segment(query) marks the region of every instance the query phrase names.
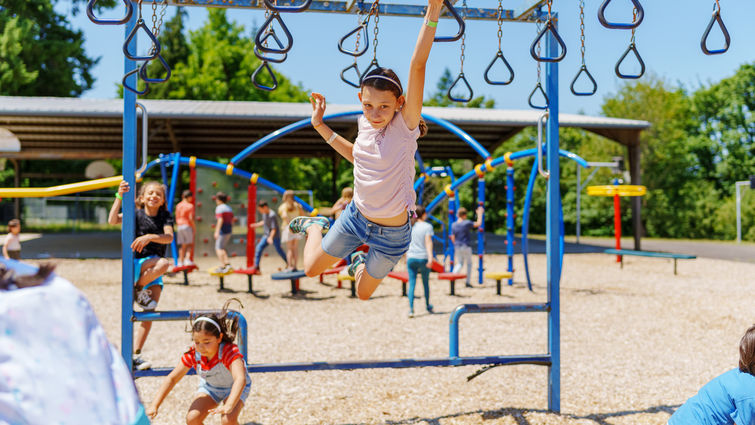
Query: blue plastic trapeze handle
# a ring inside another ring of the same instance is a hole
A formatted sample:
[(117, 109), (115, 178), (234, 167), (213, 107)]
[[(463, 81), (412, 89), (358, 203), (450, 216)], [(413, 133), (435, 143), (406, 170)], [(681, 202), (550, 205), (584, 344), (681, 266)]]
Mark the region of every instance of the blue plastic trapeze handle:
[[(123, 53), (128, 59), (136, 61), (148, 61), (157, 58), (160, 52), (161, 48), (160, 42), (157, 39), (147, 26), (144, 20), (141, 17), (127, 37), (123, 45)], [(138, 31), (141, 27), (146, 33), (153, 46), (149, 55), (145, 56), (132, 55), (128, 49), (129, 44), (131, 43), (136, 36)]]
[[(635, 44), (631, 43), (627, 49), (617, 62), (615, 68), (615, 72), (618, 77), (624, 79), (639, 79), (644, 75), (645, 71), (645, 64), (637, 49)], [(624, 74), (620, 71), (620, 67), (623, 62), (628, 56), (630, 52), (634, 53), (640, 65), (640, 72), (637, 74)]]
[(274, 12), (285, 13), (298, 13), (306, 11), (310, 6), (313, 0), (307, 0), (302, 4), (298, 6), (278, 6), (274, 4), (269, 0), (264, 0), (265, 6), (270, 10)]
[(360, 76), (360, 85), (365, 76), (367, 76), (369, 72), (373, 71), (375, 69), (380, 68), (380, 66), (376, 58), (374, 59), (373, 59), (369, 65), (365, 70)]
[(86, 12), (88, 17), (93, 23), (101, 25), (118, 25), (125, 24), (131, 19), (134, 10), (133, 5), (130, 0), (123, 0), (123, 2), (126, 7), (126, 13), (124, 17), (120, 19), (101, 19), (96, 17), (94, 13), (94, 7), (97, 0), (89, 0), (86, 8)]
[[(537, 62), (559, 62), (564, 59), (567, 52), (567, 48), (563, 40), (558, 33), (552, 19), (546, 22), (546, 24), (531, 45), (530, 50), (531, 55)], [(546, 35), (549, 30), (560, 47), (561, 53), (557, 57), (539, 56), (537, 53), (536, 48), (541, 39)]]
[(138, 95), (143, 95), (149, 92), (149, 83), (145, 82), (145, 89), (142, 91), (140, 91), (134, 87), (128, 86), (127, 81), (128, 77), (139, 72), (140, 68), (134, 68), (134, 69), (125, 74), (122, 80), (122, 84), (124, 88)]
[[(293, 43), (293, 38), (290, 32), (278, 13), (277, 12), (273, 12), (259, 29), (255, 37), (255, 49), (260, 49), (258, 50), (265, 53), (280, 54), (284, 54), (291, 50)], [(276, 49), (265, 46), (263, 43), (266, 38), (266, 34), (268, 33), (267, 28), (273, 24), (273, 20), (277, 20), (287, 40), (287, 46)]]
[(448, 11), (454, 18), (458, 24), (459, 28), (457, 34), (453, 36), (437, 36), (434, 38), (434, 42), (453, 42), (459, 40), (463, 35), (465, 31), (465, 22), (455, 9), (453, 5), (448, 0), (444, 0), (444, 4)]
[[(260, 89), (268, 91), (272, 91), (276, 89), (278, 84), (274, 73), (266, 61), (262, 61), (260, 65), (254, 72), (251, 77), (254, 86)], [(260, 83), (258, 83), (257, 78), (259, 74), (263, 69), (266, 69), (272, 80), (272, 86), (266, 86)]]
[[(582, 65), (580, 69), (574, 78), (571, 84), (571, 92), (576, 96), (591, 96), (595, 94), (597, 90), (598, 86), (596, 81), (591, 74), (587, 68), (586, 65)], [(592, 90), (585, 92), (580, 92), (576, 90), (576, 84), (582, 74), (584, 74), (592, 84)]]
[[(529, 106), (535, 109), (546, 110), (549, 108), (549, 100), (547, 95), (543, 89), (541, 84), (539, 81), (531, 93), (528, 99)], [(535, 105), (533, 101), (535, 94), (539, 91), (545, 100), (545, 106), (539, 106)]]
[(604, 0), (600, 7), (598, 11), (598, 18), (601, 24), (605, 27), (611, 29), (634, 29), (638, 27), (642, 22), (644, 18), (644, 10), (640, 4), (639, 0), (631, 0), (634, 7), (637, 11), (637, 17), (636, 21), (629, 23), (618, 23), (608, 22), (605, 16), (605, 12), (607, 7), (611, 0)]
[[(340, 74), (341, 79), (347, 84), (355, 88), (360, 88), (361, 75), (359, 71), (358, 66), (356, 62), (355, 62), (350, 65), (342, 70)], [(357, 78), (357, 82), (352, 82), (354, 81), (349, 80), (345, 73), (352, 69), (355, 71)]]
[[(729, 49), (731, 41), (730, 35), (721, 17), (720, 10), (717, 9), (713, 14), (711, 19), (702, 37), (700, 45), (704, 54), (709, 55), (713, 55), (725, 53)], [(719, 26), (725, 39), (725, 44), (723, 48), (719, 49), (709, 50), (707, 47), (707, 41), (713, 27), (714, 23), (718, 23)]]
[[(256, 42), (253, 52), (257, 58), (263, 61), (275, 63), (280, 63), (284, 62), (287, 58), (287, 53), (283, 53), (280, 57), (269, 56), (265, 56), (263, 52), (258, 49)], [(281, 40), (277, 36), (274, 31), (270, 31), (261, 39), (262, 43), (258, 45), (263, 45), (272, 36), (279, 49), (283, 50), (284, 46)]]
[[(473, 97), (473, 90), (466, 78), (463, 72), (461, 72), (453, 83), (449, 88), (447, 92), (447, 97), (452, 101), (465, 103), (471, 101)], [(457, 98), (452, 95), (452, 91), (456, 85), (460, 83), (461, 81), (466, 87), (468, 91), (468, 97), (461, 97)]]
[(169, 65), (161, 55), (156, 56), (163, 68), (167, 71), (165, 77), (161, 78), (149, 78), (147, 75), (147, 67), (150, 61), (145, 61), (139, 68), (139, 77), (144, 81), (148, 83), (162, 83), (166, 82), (170, 79), (172, 71)]
[[(508, 62), (504, 56), (501, 50), (499, 49), (496, 54), (487, 67), (484, 73), (484, 79), (488, 84), (495, 85), (507, 85), (513, 82), (515, 74), (513, 69)], [(497, 60), (501, 61), (508, 71), (510, 76), (509, 79), (504, 81), (492, 80), (489, 75), (490, 72)]]
[[(369, 46), (369, 38), (367, 28), (369, 16), (363, 22), (354, 29), (345, 35), (339, 40), (338, 45), (338, 50), (343, 53), (351, 56), (358, 57), (364, 54), (367, 50)], [(343, 47), (344, 44), (348, 38), (362, 30), (364, 31), (363, 40), (364, 38), (364, 48), (358, 51), (356, 50), (349, 50)]]

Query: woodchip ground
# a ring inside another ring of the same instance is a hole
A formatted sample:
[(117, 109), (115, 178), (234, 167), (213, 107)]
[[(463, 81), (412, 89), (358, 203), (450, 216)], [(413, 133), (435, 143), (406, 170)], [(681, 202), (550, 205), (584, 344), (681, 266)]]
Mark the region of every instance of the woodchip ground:
[[(537, 366), (496, 367), (467, 382), (475, 367), (299, 372), (252, 374), (253, 388), (239, 419), (246, 424), (578, 424), (582, 425), (665, 424), (672, 412), (711, 378), (737, 365), (739, 338), (754, 321), (755, 264), (706, 259), (679, 260), (679, 275), (674, 275), (671, 260), (630, 257), (621, 271), (612, 256), (600, 254), (573, 254), (565, 256), (561, 290), (561, 415), (547, 412), (547, 367)], [(516, 284), (504, 287), (504, 296), (496, 296), (493, 280), (470, 290), (457, 282), (457, 296), (448, 296), (448, 282), (431, 279), (431, 300), (437, 314), (424, 314), (424, 298), (415, 300), (416, 317), (407, 318), (408, 300), (401, 296), (401, 284), (388, 278), (368, 302), (350, 298), (348, 289), (336, 289), (332, 275), (322, 285), (314, 279), (303, 279), (299, 296), (290, 296), (288, 281), (272, 281), (267, 276), (255, 277), (256, 297), (246, 293), (246, 276), (228, 276), (225, 286), (237, 292), (217, 292), (218, 280), (201, 271), (190, 275), (191, 286), (179, 286), (180, 276), (167, 278), (159, 310), (219, 308), (230, 296), (240, 298), (249, 327), (249, 354), (251, 363), (264, 363), (447, 357), (449, 312), (462, 303), (537, 302), (545, 301), (546, 256), (534, 254), (531, 258), (535, 293), (527, 292), (520, 255), (515, 258)], [(547, 353), (547, 326), (545, 313), (463, 315), (460, 327), (460, 355), (536, 354)], [(59, 274), (72, 282), (87, 295), (112, 342), (120, 346), (120, 260), (56, 260)], [(190, 342), (186, 321), (155, 323), (143, 354), (157, 366), (174, 366)], [(153, 424), (181, 424), (197, 384), (197, 376), (186, 376), (167, 398)], [(139, 378), (136, 385), (146, 405), (154, 396), (163, 378)], [(485, 264), (489, 271), (505, 270), (505, 256), (488, 255)], [(278, 258), (264, 258), (263, 269), (272, 270), (283, 263)], [(206, 423), (221, 423), (216, 416)], [(416, 295), (424, 296), (419, 284)]]

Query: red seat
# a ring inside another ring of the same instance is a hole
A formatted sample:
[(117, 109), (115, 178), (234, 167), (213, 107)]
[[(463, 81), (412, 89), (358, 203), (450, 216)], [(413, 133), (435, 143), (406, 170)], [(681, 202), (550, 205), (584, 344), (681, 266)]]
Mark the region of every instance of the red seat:
[(462, 279), (466, 279), (466, 274), (460, 273), (445, 272), (438, 274), (438, 279), (445, 280), (449, 280), (450, 288), (450, 295), (455, 295), (455, 280)]
[(195, 264), (190, 264), (192, 265), (177, 266), (173, 267), (171, 271), (172, 273), (185, 272), (190, 272), (198, 269), (197, 265)]

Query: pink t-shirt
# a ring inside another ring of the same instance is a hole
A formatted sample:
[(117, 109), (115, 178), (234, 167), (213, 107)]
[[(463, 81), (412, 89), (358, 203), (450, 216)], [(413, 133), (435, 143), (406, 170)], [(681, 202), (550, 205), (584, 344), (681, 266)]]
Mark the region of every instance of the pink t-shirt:
[(418, 127), (413, 130), (408, 129), (401, 113), (397, 111), (389, 124), (382, 129), (374, 129), (363, 115), (358, 118), (358, 135), (352, 152), (354, 160), (354, 203), (362, 214), (377, 218), (394, 217), (404, 212), (416, 209), (416, 194), (413, 188), (415, 173), (415, 161), (414, 156), (417, 149), (417, 140), (420, 132)]

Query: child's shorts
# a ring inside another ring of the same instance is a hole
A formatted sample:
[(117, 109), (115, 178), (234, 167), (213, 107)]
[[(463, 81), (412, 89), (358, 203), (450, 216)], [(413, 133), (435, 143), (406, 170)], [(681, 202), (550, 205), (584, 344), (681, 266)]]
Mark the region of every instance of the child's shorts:
[(370, 247), (365, 263), (367, 274), (376, 279), (383, 279), (408, 250), (411, 239), (411, 226), (407, 217), (407, 222), (401, 226), (392, 227), (379, 225), (368, 220), (360, 213), (352, 201), (347, 206), (322, 240), (322, 248), (329, 255), (340, 258), (344, 258), (362, 244), (366, 244)]
[(178, 245), (194, 244), (194, 239), (193, 230), (191, 226), (187, 225), (179, 225), (177, 231), (177, 239), (176, 241)]
[(21, 251), (19, 250), (7, 250), (8, 255), (10, 259), (16, 260), (20, 260), (21, 258), (21, 254), (20, 256)]
[(218, 250), (224, 250), (228, 243), (232, 235), (231, 233), (223, 234), (221, 233), (215, 242), (215, 249)]
[[(212, 386), (203, 381), (202, 380), (200, 384), (197, 392), (209, 395), (216, 403), (220, 403), (225, 400), (229, 396), (231, 391), (231, 387), (225, 388), (221, 388)], [(248, 397), (251, 387), (251, 381), (247, 376), (247, 381), (239, 400), (244, 403)]]
[[(142, 258), (134, 258), (134, 276), (135, 284), (137, 280), (138, 281), (143, 263), (150, 259), (157, 258), (161, 258), (157, 256), (150, 256)], [(151, 282), (144, 286), (145, 289), (155, 285), (159, 285), (162, 290), (163, 286), (162, 275)]]

